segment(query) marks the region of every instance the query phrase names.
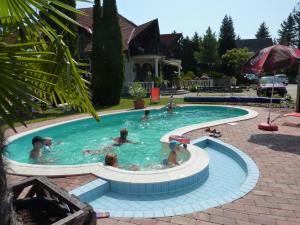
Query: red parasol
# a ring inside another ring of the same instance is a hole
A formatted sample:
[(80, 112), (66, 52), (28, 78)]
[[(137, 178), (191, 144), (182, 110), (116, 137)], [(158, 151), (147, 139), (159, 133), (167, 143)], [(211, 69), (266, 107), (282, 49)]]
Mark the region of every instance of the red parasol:
[[(299, 63), (299, 74), (300, 74), (300, 50), (292, 47), (281, 45), (276, 45), (263, 49), (247, 61), (243, 68), (243, 72), (247, 73), (251, 73), (260, 74), (264, 72), (273, 72), (280, 69), (285, 68), (295, 63)], [(263, 130), (270, 131), (277, 131), (278, 129), (277, 125), (270, 123), (270, 115), (271, 111), (272, 97), (271, 100), (269, 115), (267, 123), (261, 123), (258, 127)], [(299, 112), (300, 110), (300, 75), (299, 75), (298, 82), (298, 87), (296, 105), (296, 111)], [(274, 79), (273, 80), (273, 88), (274, 90)], [(273, 95), (273, 89), (271, 94)]]
[(298, 49), (282, 45), (275, 45), (270, 47), (263, 49), (255, 55), (245, 64), (243, 68), (243, 72), (248, 73), (260, 74), (263, 72), (272, 72), (282, 68), (288, 67), (294, 63), (298, 62), (299, 59), (300, 61), (300, 50)]

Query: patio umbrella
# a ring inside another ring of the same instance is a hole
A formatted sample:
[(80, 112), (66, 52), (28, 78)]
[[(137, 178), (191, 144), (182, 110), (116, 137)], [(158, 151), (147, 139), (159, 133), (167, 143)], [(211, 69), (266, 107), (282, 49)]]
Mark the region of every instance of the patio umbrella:
[[(296, 48), (291, 47), (282, 45), (274, 45), (263, 49), (252, 57), (248, 61), (243, 68), (243, 72), (248, 73), (262, 74), (264, 72), (274, 72), (280, 69), (285, 68), (295, 63), (299, 64), (298, 70), (298, 74), (300, 74), (300, 50)], [(300, 75), (298, 75), (298, 86), (297, 91), (296, 108), (296, 112), (300, 112)], [(272, 104), (272, 98), (271, 101)]]

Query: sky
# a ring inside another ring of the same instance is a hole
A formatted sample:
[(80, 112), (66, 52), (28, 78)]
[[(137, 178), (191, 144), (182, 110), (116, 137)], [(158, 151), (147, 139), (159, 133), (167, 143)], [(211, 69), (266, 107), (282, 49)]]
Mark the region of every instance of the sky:
[[(196, 32), (203, 36), (209, 25), (218, 36), (222, 20), (226, 14), (231, 16), (234, 23), (235, 33), (243, 39), (254, 38), (259, 26), (262, 22), (266, 22), (272, 38), (276, 38), (280, 25), (288, 16), (296, 5), (299, 0), (117, 0), (118, 8), (119, 13), (136, 24), (139, 25), (154, 19), (158, 18), (161, 34), (174, 32), (182, 32), (184, 36), (191, 36)], [(81, 3), (77, 2), (77, 8), (92, 7), (91, 3)]]

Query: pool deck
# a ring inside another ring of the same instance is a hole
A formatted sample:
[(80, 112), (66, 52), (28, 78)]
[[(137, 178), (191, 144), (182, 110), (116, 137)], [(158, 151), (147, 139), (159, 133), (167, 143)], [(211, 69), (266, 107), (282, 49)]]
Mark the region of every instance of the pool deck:
[[(295, 118), (283, 118), (277, 121), (280, 130), (275, 134), (265, 132), (257, 129), (258, 122), (266, 121), (268, 110), (264, 108), (245, 107), (259, 112), (259, 116), (253, 119), (237, 122), (237, 124), (226, 124), (213, 127), (222, 132), (223, 135), (220, 140), (235, 146), (249, 155), (256, 163), (260, 170), (260, 177), (257, 185), (254, 190), (244, 197), (232, 203), (204, 211), (182, 216), (148, 219), (135, 219), (113, 218), (98, 220), (98, 224), (109, 225), (135, 225), (139, 224), (152, 225), (189, 225), (230, 224), (250, 225), (261, 224), (288, 225), (300, 225), (300, 128), (289, 127), (281, 125), (285, 122), (300, 123), (299, 119)], [(77, 176), (54, 178), (49, 178), (59, 186), (69, 191), (97, 178), (92, 175)], [(25, 131), (61, 121), (65, 121), (66, 117), (57, 119), (28, 125), (28, 128), (21, 127), (17, 129), (20, 132)], [(195, 139), (208, 134), (202, 129), (192, 131), (187, 134), (190, 138)], [(10, 184), (23, 179), (26, 177), (9, 175), (8, 178)], [(74, 119), (82, 117), (82, 115), (68, 117), (67, 119)], [(13, 134), (10, 130), (7, 134)], [(273, 118), (278, 114), (274, 113)]]

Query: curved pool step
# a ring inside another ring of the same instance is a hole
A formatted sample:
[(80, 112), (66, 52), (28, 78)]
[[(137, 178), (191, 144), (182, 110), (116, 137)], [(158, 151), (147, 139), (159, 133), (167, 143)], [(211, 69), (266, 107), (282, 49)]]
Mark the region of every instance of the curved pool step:
[(85, 202), (89, 202), (93, 201), (102, 196), (109, 191), (109, 182), (106, 181), (102, 179), (96, 179), (96, 180), (81, 186), (69, 192), (69, 194), (74, 195), (80, 199), (80, 201)]

